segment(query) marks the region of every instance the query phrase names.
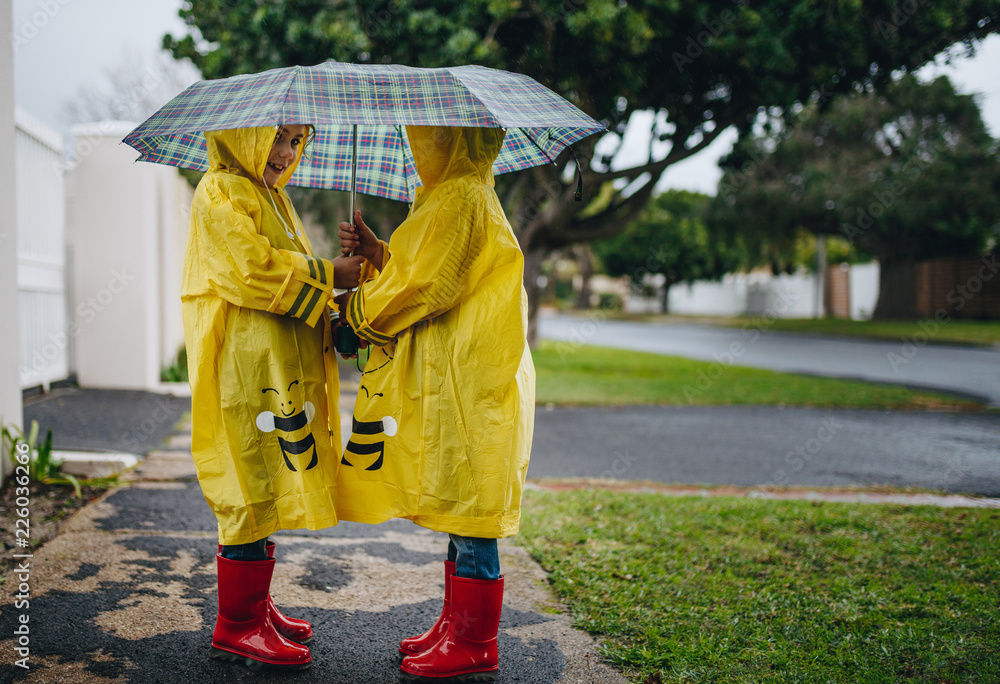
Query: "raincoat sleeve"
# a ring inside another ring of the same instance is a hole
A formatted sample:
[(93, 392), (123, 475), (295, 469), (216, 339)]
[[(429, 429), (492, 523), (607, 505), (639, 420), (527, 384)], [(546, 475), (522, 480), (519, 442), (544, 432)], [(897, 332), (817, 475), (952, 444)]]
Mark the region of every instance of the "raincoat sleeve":
[(209, 183), (206, 188), (207, 196), (195, 209), (203, 214), (196, 223), (200, 232), (196, 241), (207, 287), (221, 298), (238, 306), (299, 318), (314, 327), (332, 297), (334, 267), (330, 261), (293, 251), (275, 248), (258, 231), (260, 207), (256, 200), (239, 192), (239, 187), (227, 187), (219, 183)]
[(413, 216), (402, 224), (393, 235), (392, 254), (386, 248), (382, 270), (377, 277), (361, 284), (350, 300), (348, 321), (358, 335), (376, 346), (385, 346), (398, 334), (415, 323), (438, 315), (454, 307), (470, 289), (470, 268), (483, 244), (483, 234), (477, 227), (483, 224), (475, 219), (480, 209), (475, 202), (466, 201), (456, 193), (441, 199), (440, 209), (429, 216)]
[(379, 241), (382, 246), (382, 263), (376, 265), (366, 259), (362, 265), (359, 281), (359, 285), (369, 280), (376, 278), (384, 267), (389, 258), (390, 254), (389, 245), (380, 239)]

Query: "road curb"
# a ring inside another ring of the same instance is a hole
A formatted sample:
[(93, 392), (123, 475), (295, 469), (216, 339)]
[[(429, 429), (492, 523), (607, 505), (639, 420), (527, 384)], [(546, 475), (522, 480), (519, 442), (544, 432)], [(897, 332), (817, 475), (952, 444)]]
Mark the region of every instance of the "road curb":
[(799, 500), (843, 503), (921, 505), (944, 507), (1000, 508), (1000, 498), (976, 497), (953, 494), (941, 494), (917, 492), (901, 492), (882, 489), (868, 490), (837, 488), (826, 489), (737, 487), (733, 486), (695, 487), (688, 485), (675, 485), (644, 481), (629, 481), (595, 478), (530, 479), (526, 484), (525, 490), (551, 491), (597, 490), (628, 493), (653, 493), (670, 496), (687, 497), (727, 497), (778, 500)]

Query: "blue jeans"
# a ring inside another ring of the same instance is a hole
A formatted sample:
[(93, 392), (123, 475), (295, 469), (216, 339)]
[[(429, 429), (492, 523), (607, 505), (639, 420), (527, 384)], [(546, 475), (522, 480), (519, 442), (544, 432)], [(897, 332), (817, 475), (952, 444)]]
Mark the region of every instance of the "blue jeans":
[(456, 563), (456, 575), (460, 577), (484, 580), (497, 580), (500, 576), (500, 570), (497, 545), (497, 539), (472, 538), (449, 534), (448, 560)]
[(259, 561), (269, 559), (266, 550), (267, 537), (252, 543), (236, 545), (222, 545), (221, 557), (232, 560)]

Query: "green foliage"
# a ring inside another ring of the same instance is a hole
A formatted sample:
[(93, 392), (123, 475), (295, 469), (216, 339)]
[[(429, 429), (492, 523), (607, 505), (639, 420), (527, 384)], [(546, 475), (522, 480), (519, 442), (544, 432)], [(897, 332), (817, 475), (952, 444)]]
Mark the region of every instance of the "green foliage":
[(741, 265), (741, 254), (733, 241), (723, 240), (709, 234), (702, 219), (702, 214), (710, 199), (707, 195), (681, 190), (670, 190), (654, 198), (641, 214), (620, 233), (610, 238), (592, 243), (591, 248), (600, 259), (610, 276), (628, 276), (634, 284), (641, 285), (648, 274), (663, 274), (668, 287), (676, 283), (707, 279), (717, 279)]
[(179, 350), (176, 359), (174, 363), (161, 369), (160, 378), (161, 382), (189, 382), (186, 346), (182, 346)]
[(33, 420), (27, 435), (16, 425), (4, 425), (0, 430), (3, 446), (14, 466), (23, 465), (18, 458), (20, 452), (17, 445), (26, 444), (28, 448), (28, 465), (30, 479), (48, 484), (71, 485), (78, 497), (82, 495), (81, 482), (72, 474), (60, 472), (62, 462), (52, 458), (52, 429), (47, 430), (43, 443), (38, 444), (39, 424)]
[(880, 93), (865, 93), (835, 98), (828, 108), (809, 106), (795, 119), (793, 126), (772, 135), (745, 140), (724, 164), (728, 167), (711, 210), (709, 223), (729, 235), (744, 235), (758, 261), (781, 261), (783, 255), (793, 254), (801, 233), (837, 236), (886, 263), (948, 255), (978, 253), (997, 235), (1000, 208), (994, 199), (1000, 191), (1000, 157), (996, 142), (988, 135), (973, 96), (958, 95), (945, 76), (925, 85), (912, 76), (904, 76)]
[[(922, 410), (927, 409), (980, 410), (981, 404), (936, 393), (912, 390), (904, 387), (778, 372), (641, 352), (543, 340), (532, 353), (537, 376), (536, 403), (543, 404), (613, 406), (655, 404), (681, 405), (757, 405), (896, 410)], [(757, 329), (745, 324), (744, 331)]]
[[(814, 335), (833, 335), (859, 338), (913, 341), (929, 337), (928, 344), (960, 344), (967, 345), (1000, 346), (1000, 321), (988, 321), (952, 320), (934, 327), (927, 320), (915, 321), (857, 321), (842, 319), (827, 318), (823, 319), (776, 319), (769, 324), (769, 331), (799, 333)], [(735, 319), (715, 319), (718, 324), (734, 327), (745, 327), (751, 319), (739, 318)]]
[(570, 610), (577, 625), (599, 636), (605, 658), (623, 670), (629, 682), (716, 682), (723, 684), (847, 682), (854, 684), (894, 684), (898, 682), (943, 682), (994, 683), (1000, 668), (1000, 623), (996, 618), (996, 588), (1000, 579), (1000, 561), (995, 551), (1000, 540), (1000, 512), (994, 510), (707, 497), (685, 497), (593, 491), (551, 492), (527, 491), (525, 497), (519, 541), (549, 574), (550, 584)]
[[(807, 102), (858, 86), (883, 84), (894, 71), (915, 69), (949, 46), (963, 41), (969, 46), (998, 28), (999, 0), (927, 0), (908, 13), (893, 0), (851, 1), (847, 3), (725, 0), (657, 0), (613, 3), (602, 0), (472, 0), (467, 2), (414, 0), (318, 0), (237, 2), (208, 0), (187, 3), (179, 14), (191, 29), (190, 36), (165, 36), (163, 45), (178, 58), (189, 58), (208, 79), (296, 64), (315, 64), (330, 59), (348, 62), (399, 63), (428, 67), (475, 63), (527, 74), (566, 97), (610, 127), (612, 148), (595, 157), (592, 139), (579, 146), (586, 185), (595, 189), (616, 180), (614, 196), (599, 213), (581, 216), (586, 203), (575, 203), (565, 154), (551, 167), (542, 167), (499, 182), (509, 217), (525, 249), (554, 249), (619, 231), (646, 204), (661, 173), (670, 165), (700, 151), (730, 125), (748, 131), (760, 107), (789, 112), (795, 102)], [(611, 168), (615, 145), (634, 111), (657, 111), (650, 161), (633, 168)], [(644, 177), (629, 196), (622, 193), (624, 184)]]

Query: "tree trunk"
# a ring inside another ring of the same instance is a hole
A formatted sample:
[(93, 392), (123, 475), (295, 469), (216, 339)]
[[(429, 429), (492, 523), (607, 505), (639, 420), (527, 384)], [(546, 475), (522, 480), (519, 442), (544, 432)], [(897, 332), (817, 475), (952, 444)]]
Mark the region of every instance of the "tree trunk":
[(579, 310), (586, 310), (591, 308), (591, 303), (592, 291), (590, 285), (590, 281), (593, 275), (593, 255), (588, 245), (581, 244), (574, 247), (573, 252), (578, 266), (580, 270), (581, 280), (581, 285), (576, 298), (575, 308)]
[(538, 333), (538, 314), (542, 291), (538, 284), (542, 269), (542, 263), (545, 253), (543, 249), (535, 248), (527, 251), (524, 255), (524, 285), (528, 301), (528, 327), (527, 336), (530, 347), (535, 349)]
[(872, 318), (881, 320), (892, 319), (916, 319), (915, 282), (915, 266), (912, 260), (899, 259), (892, 257), (879, 257), (880, 270), (879, 297)]
[(669, 291), (673, 284), (669, 281), (665, 281), (664, 284), (661, 297), (661, 314), (669, 314)]

